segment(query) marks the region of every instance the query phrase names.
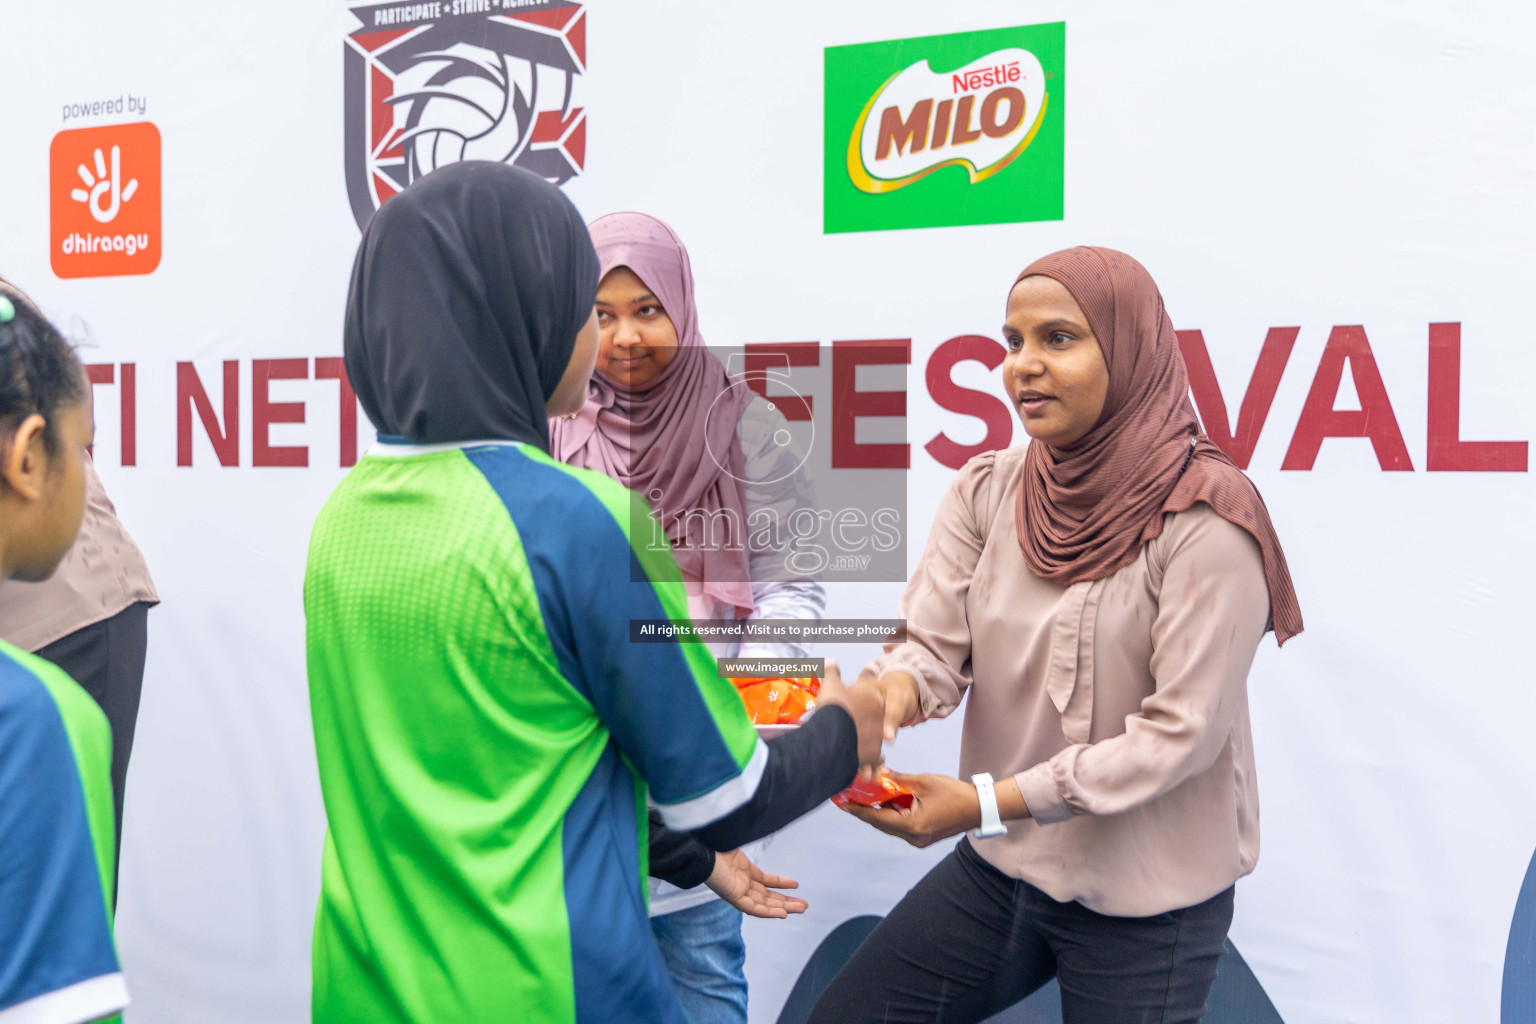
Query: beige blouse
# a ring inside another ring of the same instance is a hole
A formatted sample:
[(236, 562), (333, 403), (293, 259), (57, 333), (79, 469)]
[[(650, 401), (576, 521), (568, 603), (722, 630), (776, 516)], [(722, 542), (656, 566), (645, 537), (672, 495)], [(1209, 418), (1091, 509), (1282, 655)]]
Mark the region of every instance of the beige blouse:
[(53, 577), (41, 583), (6, 582), (0, 589), (0, 637), (26, 651), (35, 651), (84, 627), (109, 618), (136, 602), (158, 603), (158, 598), (142, 554), (117, 517), (89, 456), (84, 461), (86, 499), (80, 534)]
[(1025, 448), (979, 455), (959, 471), (940, 505), (925, 551), (899, 605), (908, 627), (908, 643), (889, 645), (870, 670), (907, 669), (919, 680), (923, 718), (948, 716), (970, 689), (962, 736), (960, 777), (988, 771), (998, 780), (1015, 775), (1032, 817), (1008, 823), (1008, 835), (972, 841), (977, 852), (1000, 871), (1033, 884), (1058, 901), (1076, 900), (1098, 912), (1120, 916), (1146, 916), (1192, 905), (1221, 892), (1254, 868), (1259, 852), (1258, 803), (1245, 680), (1268, 619), (1269, 603), (1259, 544), (1204, 503), (1166, 518), (1162, 535), (1143, 546), (1139, 559), (1106, 578), (1062, 587), (1029, 572), (1017, 541), (1015, 499)]

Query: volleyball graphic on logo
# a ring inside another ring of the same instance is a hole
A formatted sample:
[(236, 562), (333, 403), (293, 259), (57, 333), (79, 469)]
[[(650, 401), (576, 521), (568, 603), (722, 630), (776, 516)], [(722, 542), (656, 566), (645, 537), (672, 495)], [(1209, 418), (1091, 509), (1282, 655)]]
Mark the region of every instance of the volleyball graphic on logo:
[[(585, 158), (585, 109), (575, 105), (578, 77), (585, 72), (585, 7), (575, 2), (520, 3), (511, 14), (455, 13), (445, 5), (422, 5), (438, 17), (407, 19), (398, 4), (352, 3), (349, 10), (363, 25), (345, 40), (345, 166), (350, 201), (360, 229), (382, 203), (424, 174), (461, 160), (491, 160), (522, 167), (560, 184), (581, 173)], [(509, 4), (493, 2), (474, 6), (497, 10)]]

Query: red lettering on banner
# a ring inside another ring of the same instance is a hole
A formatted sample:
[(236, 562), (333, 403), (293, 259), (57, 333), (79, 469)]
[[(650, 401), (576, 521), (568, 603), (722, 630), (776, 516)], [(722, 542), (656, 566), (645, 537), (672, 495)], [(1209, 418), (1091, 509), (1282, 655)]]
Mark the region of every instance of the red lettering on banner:
[[(121, 367), (121, 382), (119, 390), (120, 416), (120, 464), (126, 468), (136, 465), (136, 383), (135, 364), (125, 362)], [(114, 384), (116, 375), (114, 364), (90, 364), (85, 367), (91, 386)]]
[(124, 362), (121, 367), (120, 400), (120, 427), (121, 465), (127, 467), (136, 466), (136, 364)]
[(989, 370), (995, 370), (1006, 358), (1006, 348), (995, 339), (976, 335), (963, 335), (949, 339), (938, 346), (928, 362), (925, 373), (927, 388), (935, 403), (945, 410), (980, 419), (987, 428), (986, 436), (976, 445), (961, 445), (942, 432), (927, 443), (924, 448), (936, 461), (950, 469), (959, 469), (971, 458), (983, 452), (1007, 448), (1012, 443), (1014, 419), (1007, 405), (993, 394), (959, 386), (952, 379), (952, 370), (959, 362), (972, 361), (982, 363)]
[(358, 432), (357, 422), (358, 406), (357, 399), (346, 372), (343, 357), (316, 357), (315, 362), (315, 379), (336, 379), (339, 384), (340, 429), (339, 456), (340, 466), (344, 468), (354, 466), (357, 460)]
[(239, 364), (237, 360), (224, 360), (223, 365), (223, 424), (216, 415), (194, 365), (190, 362), (177, 362), (177, 466), (192, 466), (192, 414), (194, 406), (222, 467), (239, 466), (239, 396), (238, 392)]
[(252, 443), (253, 465), (259, 467), (304, 467), (308, 465), (308, 450), (306, 446), (274, 446), (270, 444), (270, 426), (275, 423), (303, 423), (305, 419), (304, 402), (271, 402), (269, 392), (269, 380), (308, 380), (308, 360), (303, 358), (283, 359), (257, 359), (252, 361)]
[(857, 368), (862, 365), (906, 365), (910, 363), (910, 339), (833, 341), (832, 362), (832, 468), (910, 468), (910, 444), (889, 443), (859, 444), (856, 439), (857, 420), (862, 417), (906, 417), (906, 391), (859, 391), (856, 384)]
[(1461, 323), (1429, 324), (1427, 448), (1426, 467), (1428, 471), (1526, 472), (1528, 468), (1528, 441), (1463, 441), (1459, 439)]
[(1205, 432), (1242, 470), (1248, 468), (1299, 331), (1297, 327), (1277, 328), (1268, 331), (1247, 389), (1239, 407), (1236, 426), (1229, 431), (1228, 412), (1201, 331), (1197, 329), (1176, 331), (1189, 378), (1190, 388)]
[[(115, 383), (115, 369), (114, 364), (86, 364), (84, 368), (92, 394), (91, 402), (94, 416), (94, 388), (98, 385), (109, 385)], [(92, 444), (87, 446), (87, 451), (91, 453), (94, 459), (94, 437)]]
[[(1335, 326), (1330, 333), (1281, 466), (1284, 470), (1311, 470), (1327, 437), (1368, 438), (1383, 471), (1411, 471), (1414, 467), (1363, 326)], [(1299, 327), (1269, 328), (1233, 423), (1201, 330), (1178, 331), (1178, 342), (1187, 367), (1192, 398), (1206, 432), (1243, 470), (1250, 467), (1297, 339)], [(857, 443), (860, 418), (907, 417), (906, 391), (858, 391), (858, 366), (910, 364), (911, 339), (833, 341), (830, 420), (832, 468), (911, 468), (909, 443)], [(1529, 472), (1529, 441), (1460, 439), (1461, 324), (1429, 324), (1427, 466), (1430, 471)], [(1002, 345), (983, 335), (958, 335), (938, 344), (926, 363), (925, 384), (936, 406), (949, 413), (979, 419), (987, 429), (982, 441), (967, 446), (940, 429), (922, 447), (938, 463), (953, 471), (981, 452), (1009, 447), (1016, 432), (1010, 404), (990, 391), (960, 386), (954, 379), (956, 365), (974, 360), (995, 371), (1007, 356)], [(193, 362), (176, 362), (177, 466), (192, 466), (194, 411), (221, 466), (239, 466), (240, 362), (223, 361), (223, 405), (217, 412)], [(252, 360), (252, 466), (309, 466), (309, 445), (274, 446), (269, 442), (272, 424), (306, 424), (305, 402), (273, 402), (268, 391), (270, 379), (310, 380), (310, 358)], [(792, 421), (812, 422), (814, 395), (793, 392), (791, 367), (820, 367), (819, 342), (759, 342), (744, 346), (745, 383)], [(358, 402), (341, 357), (314, 357), (312, 379), (337, 381), (339, 463), (344, 469), (358, 462)], [(84, 367), (92, 387), (115, 385), (119, 388), (121, 465), (136, 465), (136, 365), (103, 363)], [(1360, 410), (1334, 409), (1346, 362), (1360, 401)]]
[[(1327, 342), (1290, 446), (1281, 466), (1281, 470), (1311, 470), (1325, 437), (1366, 437), (1370, 439), (1382, 470), (1411, 471), (1413, 467), (1363, 326), (1334, 326)], [(1333, 408), (1346, 359), (1349, 364), (1361, 407), (1358, 411), (1343, 411)]]
[(813, 398), (772, 394), (768, 392), (772, 371), (787, 367), (819, 367), (820, 346), (817, 341), (801, 342), (753, 343), (744, 345), (744, 361), (747, 386), (764, 398), (772, 402), (788, 421), (812, 421)]

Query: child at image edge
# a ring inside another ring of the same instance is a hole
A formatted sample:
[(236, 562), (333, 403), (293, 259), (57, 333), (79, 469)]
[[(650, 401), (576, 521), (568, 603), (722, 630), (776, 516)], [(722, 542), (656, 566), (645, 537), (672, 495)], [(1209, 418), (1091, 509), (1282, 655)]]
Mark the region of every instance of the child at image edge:
[[(0, 641), (0, 1023), (75, 1024), (107, 1018), (127, 1005), (128, 996), (113, 942), (109, 895), (113, 889), (115, 835), (110, 777), (111, 739), (106, 717), (90, 696), (59, 667)], [(74, 351), (22, 293), (0, 285), (0, 580), (43, 581), (53, 573), (75, 540), (84, 513), (86, 449), (94, 433), (89, 387)]]

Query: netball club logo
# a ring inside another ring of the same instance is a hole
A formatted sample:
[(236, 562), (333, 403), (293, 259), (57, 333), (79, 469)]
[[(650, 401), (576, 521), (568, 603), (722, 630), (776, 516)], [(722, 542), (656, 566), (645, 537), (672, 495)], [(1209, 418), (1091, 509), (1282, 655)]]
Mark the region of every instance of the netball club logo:
[(556, 0), (442, 0), (438, 2), (353, 2), (348, 7), (361, 24), (345, 41), (345, 170), (350, 202), (360, 229), (384, 201), (430, 171), (460, 160), (493, 160), (525, 168), (559, 185), (582, 173), (585, 156), (586, 109), (575, 104), (586, 62), (584, 5)]

